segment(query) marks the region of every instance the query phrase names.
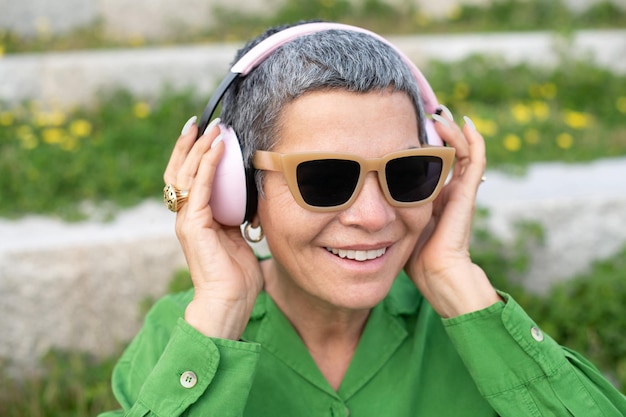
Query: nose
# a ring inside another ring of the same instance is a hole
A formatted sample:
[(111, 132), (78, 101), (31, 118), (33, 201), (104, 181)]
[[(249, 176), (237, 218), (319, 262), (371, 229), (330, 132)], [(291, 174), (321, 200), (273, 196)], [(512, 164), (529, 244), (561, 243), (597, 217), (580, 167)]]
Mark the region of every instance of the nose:
[(386, 199), (380, 186), (376, 173), (371, 172), (366, 175), (363, 186), (359, 192), (353, 204), (340, 214), (340, 220), (344, 225), (358, 226), (369, 231), (375, 231), (380, 230), (393, 221), (396, 217), (396, 212)]

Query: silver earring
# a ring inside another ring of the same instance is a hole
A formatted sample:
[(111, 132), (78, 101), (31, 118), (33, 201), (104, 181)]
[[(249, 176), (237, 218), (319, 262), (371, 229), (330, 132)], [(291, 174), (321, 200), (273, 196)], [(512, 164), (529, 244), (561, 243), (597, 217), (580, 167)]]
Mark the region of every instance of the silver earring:
[[(249, 242), (250, 243), (259, 243), (264, 237), (264, 233), (261, 225), (260, 225), (256, 228), (254, 228), (250, 222), (246, 222), (245, 227), (244, 225), (243, 233), (245, 240)], [(251, 229), (255, 229), (254, 236), (251, 236), (250, 231)]]

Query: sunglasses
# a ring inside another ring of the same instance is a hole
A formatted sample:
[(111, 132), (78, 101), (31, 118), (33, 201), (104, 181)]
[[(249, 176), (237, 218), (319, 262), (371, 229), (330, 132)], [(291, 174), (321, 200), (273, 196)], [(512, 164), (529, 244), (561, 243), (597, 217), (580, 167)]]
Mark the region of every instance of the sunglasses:
[(353, 204), (363, 186), (367, 172), (377, 171), (380, 186), (389, 204), (398, 207), (413, 207), (433, 201), (443, 186), (451, 168), (455, 153), (454, 148), (424, 146), (424, 147), (390, 153), (381, 158), (368, 159), (349, 154), (313, 152), (284, 154), (266, 151), (256, 151), (253, 157), (253, 167), (262, 170), (282, 172), (292, 195), (298, 204), (305, 209), (318, 212), (342, 210)]

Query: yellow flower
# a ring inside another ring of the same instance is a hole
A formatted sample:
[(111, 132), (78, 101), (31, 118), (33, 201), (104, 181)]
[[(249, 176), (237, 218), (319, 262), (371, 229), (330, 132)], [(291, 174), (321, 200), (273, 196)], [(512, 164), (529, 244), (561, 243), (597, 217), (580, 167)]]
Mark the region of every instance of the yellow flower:
[(145, 118), (149, 115), (151, 110), (149, 104), (145, 102), (138, 102), (134, 104), (133, 109), (133, 113), (135, 117), (141, 119)]
[(548, 118), (550, 111), (549, 106), (543, 101), (533, 101), (532, 104), (532, 110), (535, 117), (539, 120), (545, 120)]
[(36, 137), (33, 132), (30, 126), (26, 125), (23, 125), (16, 128), (16, 135), (21, 144), (23, 148), (28, 150), (32, 149), (36, 147), (38, 142)]
[(540, 92), (541, 96), (547, 99), (555, 98), (557, 90), (555, 84), (551, 83), (545, 83), (540, 86)]
[(518, 123), (523, 124), (527, 123), (531, 120), (531, 116), (532, 116), (530, 107), (526, 105), (521, 103), (517, 103), (511, 108), (511, 112), (514, 118)]
[(616, 108), (622, 113), (626, 114), (626, 96), (622, 96), (618, 98), (616, 102)]
[(512, 134), (507, 134), (504, 139), (503, 142), (505, 149), (511, 152), (515, 152), (521, 149), (522, 143), (522, 142), (518, 135)]
[(465, 83), (460, 82), (455, 84), (453, 92), (454, 99), (458, 101), (463, 100), (468, 97), (470, 90), (469, 86)]
[(485, 136), (493, 136), (497, 133), (498, 129), (497, 125), (494, 121), (480, 118), (478, 117), (472, 117), (472, 121), (473, 121), (478, 131)]
[(530, 145), (534, 145), (538, 143), (539, 141), (539, 133), (537, 129), (529, 129), (524, 132), (524, 141)]
[(4, 54), (5, 50), (5, 46), (1, 44), (0, 45), (0, 58), (2, 58)]
[(53, 126), (57, 127), (62, 125), (66, 122), (66, 117), (64, 113), (59, 110), (51, 110), (53, 111), (35, 112), (34, 119), (35, 124), (40, 127)]
[(69, 130), (71, 134), (77, 137), (85, 137), (90, 135), (92, 131), (92, 127), (91, 123), (87, 120), (83, 119), (78, 119), (71, 122), (69, 126)]
[(556, 142), (558, 147), (562, 149), (568, 149), (572, 147), (573, 143), (573, 138), (571, 134), (567, 133), (560, 133), (556, 138)]
[(26, 149), (27, 150), (31, 150), (37, 147), (38, 143), (37, 138), (33, 135), (28, 135), (30, 136), (25, 136), (20, 139), (22, 148)]
[(574, 111), (565, 111), (564, 118), (565, 123), (570, 127), (574, 129), (583, 129), (589, 126), (591, 122), (591, 116), (585, 113)]
[(13, 113), (6, 111), (2, 112), (0, 112), (0, 125), (5, 126), (10, 126), (14, 123), (15, 117)]
[(19, 137), (17, 138), (24, 136), (31, 134), (32, 134), (32, 130), (30, 126), (26, 125), (22, 125), (16, 128), (16, 135)]
[(57, 144), (61, 143), (64, 139), (65, 133), (62, 129), (54, 127), (45, 128), (42, 132), (42, 138), (43, 142), (50, 144)]

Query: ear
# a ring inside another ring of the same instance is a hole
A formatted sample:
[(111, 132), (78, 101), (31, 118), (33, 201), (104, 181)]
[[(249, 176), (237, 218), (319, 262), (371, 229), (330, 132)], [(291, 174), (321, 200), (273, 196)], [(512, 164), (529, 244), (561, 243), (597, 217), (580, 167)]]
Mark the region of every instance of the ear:
[(212, 195), (209, 203), (211, 207), (215, 220), (224, 225), (231, 226), (243, 224), (246, 212), (247, 202), (246, 176), (243, 161), (242, 153), (239, 142), (235, 133), (231, 127), (221, 124), (219, 125), (225, 147), (224, 154), (216, 170), (215, 177), (213, 183)]

